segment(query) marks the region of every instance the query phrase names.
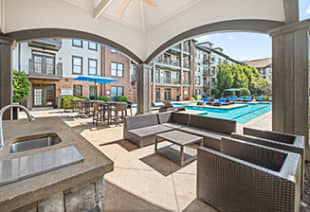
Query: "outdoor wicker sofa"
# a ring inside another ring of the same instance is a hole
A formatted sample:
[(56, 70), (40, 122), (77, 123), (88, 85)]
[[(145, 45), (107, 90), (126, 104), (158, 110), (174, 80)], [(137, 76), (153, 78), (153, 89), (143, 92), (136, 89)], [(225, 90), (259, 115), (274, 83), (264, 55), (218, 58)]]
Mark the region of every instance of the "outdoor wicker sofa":
[(123, 130), (124, 130), (124, 139), (128, 140), (137, 145), (140, 147), (145, 147), (143, 146), (151, 144), (155, 143), (155, 135), (159, 133), (167, 132), (173, 130), (172, 128), (166, 126), (160, 125), (158, 119), (158, 115), (156, 114), (150, 114), (146, 115), (142, 115), (127, 117), (125, 118)]
[(305, 157), (305, 147), (304, 136), (302, 136), (291, 134), (281, 132), (264, 130), (249, 128), (244, 127), (246, 128), (243, 128), (244, 135), (236, 134), (237, 133), (232, 133), (232, 137), (261, 145), (268, 146), (274, 148), (282, 149), (283, 150), (297, 153), (301, 155), (302, 165), (301, 195), (303, 194), (304, 186), (304, 171), (305, 163), (304, 165)]
[(299, 212), (300, 198), (300, 192), (301, 158), (299, 154), (285, 151), (251, 143), (232, 138), (223, 137), (221, 144), (221, 152), (202, 147), (198, 148), (197, 171), (197, 198), (209, 204), (213, 207), (220, 211), (257, 212), (269, 212), (273, 211), (290, 212)]
[(174, 130), (178, 130), (195, 135), (200, 136), (204, 138), (204, 146), (219, 151), (220, 149), (221, 136), (230, 136), (231, 133), (236, 132), (236, 122), (231, 120), (221, 119), (209, 117), (206, 117), (184, 113), (174, 112), (164, 112), (150, 115), (146, 115), (131, 117), (126, 117), (124, 124), (124, 138), (136, 144), (140, 147), (142, 147), (146, 144), (150, 144), (155, 143), (155, 135), (164, 132)]

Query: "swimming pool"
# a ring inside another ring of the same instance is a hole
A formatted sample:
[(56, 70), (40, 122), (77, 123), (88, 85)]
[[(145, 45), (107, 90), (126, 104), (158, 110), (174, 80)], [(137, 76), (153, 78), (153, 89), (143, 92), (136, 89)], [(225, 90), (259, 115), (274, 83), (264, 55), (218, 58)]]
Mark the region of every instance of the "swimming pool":
[(272, 109), (272, 104), (270, 103), (243, 103), (243, 106), (242, 106), (238, 108), (227, 109), (213, 108), (205, 108), (190, 106), (186, 106), (184, 107), (188, 110), (203, 111), (207, 113), (203, 113), (199, 115), (203, 116), (206, 116), (220, 118), (234, 120), (236, 120), (238, 124), (244, 124), (258, 117), (271, 111)]

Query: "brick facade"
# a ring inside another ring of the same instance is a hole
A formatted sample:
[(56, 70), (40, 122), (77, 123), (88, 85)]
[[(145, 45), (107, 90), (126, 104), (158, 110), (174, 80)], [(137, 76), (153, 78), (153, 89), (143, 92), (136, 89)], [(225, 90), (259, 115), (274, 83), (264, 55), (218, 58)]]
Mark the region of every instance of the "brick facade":
[[(124, 96), (128, 97), (129, 101), (134, 102), (134, 93), (137, 93), (133, 90), (136, 89), (130, 83), (130, 59), (127, 57), (118, 52), (113, 52), (112, 48), (107, 47), (103, 46), (101, 48), (102, 55), (101, 53), (101, 75), (104, 76), (114, 78), (119, 80), (118, 82), (114, 82), (110, 84), (101, 85), (101, 87), (102, 95), (111, 97), (111, 88), (112, 86), (123, 87), (124, 89)], [(112, 76), (111, 71), (111, 65), (113, 62), (123, 64), (124, 70), (123, 74), (124, 73), (123, 77), (118, 77)]]
[[(73, 90), (73, 85), (82, 85), (82, 92), (84, 97), (89, 97), (89, 87), (94, 85), (95, 84), (91, 82), (77, 81), (72, 78), (63, 78), (60, 80), (54, 80), (34, 79), (30, 79), (31, 84), (30, 91), (25, 103), (24, 103), (28, 108), (32, 108), (33, 107), (32, 102), (33, 95), (32, 90), (33, 92), (33, 86), (38, 85), (54, 85), (55, 87), (55, 101), (53, 105), (57, 105), (57, 98), (62, 95), (61, 94), (61, 88), (72, 88)], [(97, 96), (100, 96), (100, 85), (97, 85)]]

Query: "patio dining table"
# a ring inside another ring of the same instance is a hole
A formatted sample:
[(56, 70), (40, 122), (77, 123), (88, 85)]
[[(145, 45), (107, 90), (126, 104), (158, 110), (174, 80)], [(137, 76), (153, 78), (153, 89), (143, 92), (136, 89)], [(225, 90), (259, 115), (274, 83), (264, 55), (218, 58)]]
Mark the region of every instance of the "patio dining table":
[(99, 108), (101, 108), (101, 112), (105, 113), (106, 110), (108, 113), (108, 125), (112, 124), (111, 123), (112, 116), (112, 112), (113, 106), (117, 105), (118, 104), (128, 104), (125, 102), (110, 101), (94, 100), (89, 100), (89, 107), (92, 107), (94, 103), (98, 104)]

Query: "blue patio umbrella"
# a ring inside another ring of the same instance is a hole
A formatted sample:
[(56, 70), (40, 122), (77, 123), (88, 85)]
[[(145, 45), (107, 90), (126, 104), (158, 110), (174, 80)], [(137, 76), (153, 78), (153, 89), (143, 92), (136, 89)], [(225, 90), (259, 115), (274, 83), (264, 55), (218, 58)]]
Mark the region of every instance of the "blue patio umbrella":
[(94, 82), (96, 86), (97, 82), (99, 84), (108, 84), (110, 83), (120, 81), (117, 79), (106, 77), (99, 75), (82, 75), (80, 76), (79, 76), (75, 78), (74, 79), (74, 80), (83, 81)]
[(103, 84), (108, 84), (110, 83), (119, 81), (118, 79), (110, 78), (99, 75), (82, 75), (77, 77), (73, 80), (83, 81), (94, 82), (96, 85), (96, 83)]

